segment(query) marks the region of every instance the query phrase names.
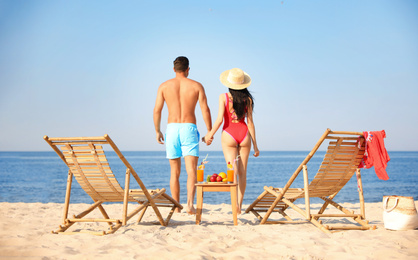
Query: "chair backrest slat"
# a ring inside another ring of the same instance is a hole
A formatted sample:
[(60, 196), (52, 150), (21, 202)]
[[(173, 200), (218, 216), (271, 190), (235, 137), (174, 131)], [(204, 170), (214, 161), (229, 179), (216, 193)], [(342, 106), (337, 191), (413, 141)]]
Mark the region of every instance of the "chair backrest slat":
[(314, 178), (309, 185), (309, 190), (310, 196), (320, 197), (325, 196), (329, 196), (337, 192), (351, 179), (363, 157), (364, 153), (364, 139), (362, 136), (356, 137), (338, 137), (334, 136), (326, 139), (331, 139), (322, 163), (320, 166), (318, 171)]
[(124, 193), (122, 188), (115, 177), (110, 167), (102, 146), (93, 144), (91, 141), (87, 145), (74, 143), (72, 145), (66, 144), (60, 147), (65, 157), (67, 164), (74, 175), (77, 181), (87, 194), (91, 196), (93, 200), (110, 201), (119, 201), (123, 200), (123, 195)]
[[(114, 142), (107, 134), (101, 137), (79, 137), (51, 138), (45, 135), (44, 138), (52, 148), (67, 165), (77, 181), (87, 194), (91, 196), (93, 200), (98, 201), (119, 202), (124, 201), (124, 190), (120, 185), (113, 173), (111, 169), (102, 145), (109, 145), (116, 153), (123, 163), (127, 168), (127, 173), (134, 178), (142, 190), (147, 200), (151, 201), (152, 197), (141, 180), (136, 172), (122, 154)], [(128, 195), (128, 201), (138, 201), (130, 195)]]

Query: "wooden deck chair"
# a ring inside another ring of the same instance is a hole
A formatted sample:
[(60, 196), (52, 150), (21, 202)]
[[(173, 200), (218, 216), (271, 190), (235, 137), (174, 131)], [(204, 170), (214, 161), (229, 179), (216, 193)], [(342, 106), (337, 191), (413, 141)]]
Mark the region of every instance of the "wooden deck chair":
[[(52, 138), (44, 136), (46, 141), (59, 156), (69, 168), (63, 218), (63, 223), (54, 233), (59, 233), (64, 232), (75, 223), (80, 222), (105, 222), (109, 224), (109, 231), (95, 232), (89, 232), (94, 234), (101, 235), (113, 233), (123, 225), (126, 225), (127, 221), (135, 215), (141, 212), (138, 222), (140, 222), (147, 208), (151, 206), (155, 213), (161, 225), (166, 226), (168, 223), (176, 207), (182, 209), (181, 205), (167, 194), (165, 189), (147, 190), (145, 186), (134, 169), (122, 154), (118, 148), (107, 134), (102, 137)], [(70, 198), (73, 176), (88, 195), (92, 198), (94, 203), (84, 211), (70, 218), (68, 216)], [(125, 180), (125, 189), (122, 188), (113, 174), (103, 149), (103, 145), (110, 145), (126, 167)], [(123, 202), (123, 207), (120, 213), (121, 218), (112, 219), (109, 217), (102, 204), (106, 202)], [(88, 219), (84, 217), (98, 207), (104, 219)], [(140, 190), (130, 190), (129, 188), (131, 175), (140, 186)], [(159, 209), (161, 207), (170, 207), (171, 210), (164, 221)], [(136, 208), (128, 214), (128, 202), (133, 202), (140, 204)]]
[[(370, 229), (375, 229), (375, 226), (370, 226), (365, 219), (365, 213), (363, 191), (360, 172), (358, 166), (363, 157), (365, 141), (362, 132), (334, 132), (329, 129), (327, 129), (312, 150), (296, 170), (283, 188), (264, 187), (264, 192), (246, 209), (245, 213), (252, 212), (260, 220), (262, 224), (285, 223), (300, 223), (300, 221), (293, 221), (285, 211), (290, 208), (299, 213), (306, 219), (326, 233), (331, 233), (330, 230), (357, 229), (365, 230)], [(357, 175), (360, 206), (360, 213), (355, 214), (354, 212), (345, 208), (333, 200), (338, 193), (352, 177), (355, 173)], [(329, 145), (322, 163), (314, 179), (309, 184), (308, 175), (307, 164), (321, 145), (327, 139), (329, 139)], [(324, 225), (319, 218), (346, 218), (350, 225), (340, 225), (334, 226)], [(311, 213), (310, 199), (314, 197), (321, 198), (324, 202), (322, 206), (316, 214)], [(290, 188), (292, 184), (299, 175), (303, 170), (304, 188)], [(273, 212), (278, 212), (286, 219), (283, 221), (277, 221), (269, 220)], [(340, 214), (325, 214), (328, 205), (332, 205), (339, 210)], [(305, 208), (303, 209), (294, 203), (296, 199), (305, 198)], [(261, 212), (265, 212), (264, 216), (259, 215)], [(348, 221), (348, 219), (354, 220), (356, 222)]]

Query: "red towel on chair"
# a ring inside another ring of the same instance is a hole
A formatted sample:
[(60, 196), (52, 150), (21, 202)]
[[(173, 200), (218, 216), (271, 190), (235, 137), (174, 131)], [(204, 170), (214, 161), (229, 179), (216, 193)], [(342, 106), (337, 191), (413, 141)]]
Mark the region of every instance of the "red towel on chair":
[(362, 161), (359, 166), (359, 168), (370, 168), (374, 165), (375, 173), (377, 174), (378, 178), (384, 180), (388, 180), (389, 178), (386, 171), (387, 162), (390, 160), (389, 156), (384, 145), (384, 138), (387, 138), (384, 130), (380, 131), (371, 131), (363, 132), (366, 142), (365, 149), (365, 153)]

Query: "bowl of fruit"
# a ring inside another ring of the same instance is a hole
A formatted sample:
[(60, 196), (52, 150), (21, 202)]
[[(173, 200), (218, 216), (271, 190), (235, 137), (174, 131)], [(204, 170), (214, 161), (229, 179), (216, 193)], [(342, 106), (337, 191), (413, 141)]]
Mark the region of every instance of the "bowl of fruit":
[(227, 177), (226, 173), (222, 172), (218, 173), (220, 174), (215, 173), (211, 175), (208, 175), (206, 181), (208, 183), (213, 183), (226, 184), (227, 182)]

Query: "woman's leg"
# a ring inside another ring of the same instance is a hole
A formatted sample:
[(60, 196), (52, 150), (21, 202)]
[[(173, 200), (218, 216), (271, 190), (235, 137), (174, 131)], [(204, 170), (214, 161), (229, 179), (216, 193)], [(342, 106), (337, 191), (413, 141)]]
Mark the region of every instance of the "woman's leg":
[(240, 156), (239, 160), (237, 161), (238, 169), (239, 182), (237, 183), (239, 184), (238, 189), (238, 212), (240, 213), (241, 211), (244, 195), (246, 189), (247, 169), (248, 160), (251, 149), (251, 139), (248, 133), (247, 136), (240, 145), (238, 149), (238, 152)]
[(237, 176), (238, 188), (238, 213), (240, 214), (242, 206), (243, 199), (246, 187), (246, 172), (248, 159), (251, 147), (251, 139), (248, 134), (242, 143), (238, 146), (236, 141), (227, 133), (223, 132), (221, 137), (221, 141), (224, 155), (226, 163), (231, 162), (229, 163), (233, 164), (235, 158), (239, 155), (241, 155), (235, 166), (235, 175)]

